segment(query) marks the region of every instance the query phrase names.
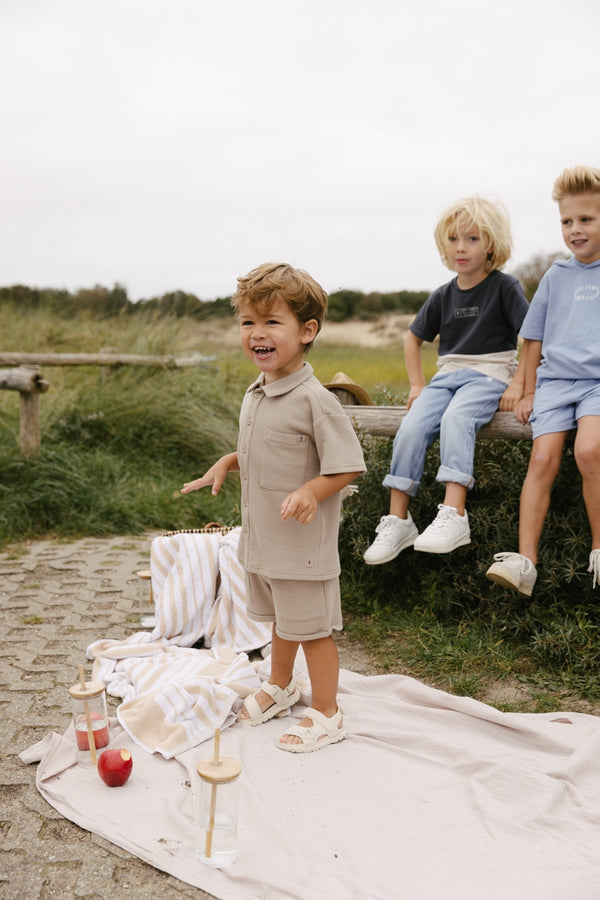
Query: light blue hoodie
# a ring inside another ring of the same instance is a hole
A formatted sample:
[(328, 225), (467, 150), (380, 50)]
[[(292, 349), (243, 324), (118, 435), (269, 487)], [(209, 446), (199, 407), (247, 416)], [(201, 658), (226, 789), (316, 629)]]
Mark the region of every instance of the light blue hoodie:
[(568, 259), (555, 262), (542, 278), (520, 331), (520, 336), (526, 339), (542, 341), (542, 359), (537, 374), (537, 381), (552, 379), (591, 379), (600, 381), (600, 260), (584, 265), (573, 256)]

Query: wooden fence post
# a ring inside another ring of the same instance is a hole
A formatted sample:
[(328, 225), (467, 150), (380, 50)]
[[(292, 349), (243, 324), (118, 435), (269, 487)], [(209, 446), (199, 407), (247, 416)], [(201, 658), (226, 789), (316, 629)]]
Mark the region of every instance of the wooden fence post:
[(20, 450), (25, 457), (29, 457), (40, 451), (39, 395), (46, 392), (51, 385), (43, 379), (38, 366), (20, 366), (16, 369), (2, 370), (0, 374), (0, 388), (20, 391)]
[(20, 391), (20, 448), (21, 452), (24, 457), (30, 457), (39, 452), (41, 443), (40, 434), (39, 409), (39, 393)]

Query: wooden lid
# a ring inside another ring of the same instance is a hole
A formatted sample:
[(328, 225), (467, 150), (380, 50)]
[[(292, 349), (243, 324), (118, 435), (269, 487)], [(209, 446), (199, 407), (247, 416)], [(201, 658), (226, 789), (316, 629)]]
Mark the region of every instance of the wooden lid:
[(197, 771), (201, 778), (206, 781), (213, 784), (224, 784), (235, 780), (241, 773), (241, 764), (237, 759), (222, 756), (216, 764), (213, 759), (200, 761), (197, 765)]
[(105, 692), (105, 684), (98, 682), (85, 682), (85, 691), (80, 682), (79, 682), (69, 687), (69, 693), (73, 699), (87, 700), (98, 696)]

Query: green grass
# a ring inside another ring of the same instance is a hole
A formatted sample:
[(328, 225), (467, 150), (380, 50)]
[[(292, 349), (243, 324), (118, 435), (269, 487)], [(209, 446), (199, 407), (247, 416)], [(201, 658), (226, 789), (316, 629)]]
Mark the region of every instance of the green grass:
[[(401, 347), (385, 347), (374, 350), (368, 347), (347, 347), (325, 346), (321, 347), (317, 344), (309, 352), (307, 359), (313, 367), (316, 377), (323, 383), (330, 382), (337, 372), (342, 371), (366, 389), (375, 403), (386, 404), (391, 396), (397, 399), (408, 392), (408, 380)], [(248, 384), (256, 378), (256, 367), (236, 349), (224, 351), (214, 346), (222, 381), (226, 384)], [(437, 355), (436, 347), (426, 347), (423, 352), (423, 365), (427, 380), (434, 374)]]
[[(205, 471), (217, 457), (235, 447), (239, 406), (243, 390), (256, 374), (251, 362), (221, 339), (222, 324), (204, 324), (183, 319), (154, 321), (151, 316), (98, 321), (86, 316), (68, 322), (40, 311), (33, 316), (8, 305), (0, 306), (1, 350), (93, 352), (112, 345), (122, 352), (184, 355), (194, 350), (218, 355), (213, 365), (175, 370), (137, 368), (47, 367), (42, 371), (52, 388), (41, 397), (42, 447), (35, 459), (23, 459), (18, 450), (19, 400), (16, 392), (0, 390), (0, 544), (17, 560), (20, 541), (48, 536), (66, 540), (87, 536), (132, 535), (150, 530), (199, 527), (210, 521), (239, 523), (239, 484), (233, 476), (216, 499), (207, 491), (181, 496), (180, 485)], [(444, 558), (407, 551), (387, 566), (365, 567), (361, 557), (389, 500), (380, 483), (390, 462), (391, 439), (361, 436), (369, 471), (360, 480), (360, 494), (345, 502), (340, 539), (345, 630), (373, 656), (382, 671), (404, 672), (449, 691), (494, 701), (500, 708), (537, 711), (581, 704), (600, 709), (600, 591), (593, 592), (586, 569), (590, 535), (571, 449), (567, 450), (540, 547), (539, 581), (530, 601), (486, 581), (485, 572), (495, 551), (516, 549), (519, 492), (529, 458), (529, 443), (479, 442), (476, 453), (476, 484), (468, 499), (473, 543)], [(400, 402), (407, 389), (401, 348), (317, 347), (308, 356), (321, 381), (342, 370), (367, 388), (377, 402)], [(410, 509), (421, 528), (433, 518), (442, 490), (434, 480), (438, 459), (435, 445), (428, 456), (421, 490)], [(431, 348), (423, 355), (427, 378), (434, 372), (435, 350)]]

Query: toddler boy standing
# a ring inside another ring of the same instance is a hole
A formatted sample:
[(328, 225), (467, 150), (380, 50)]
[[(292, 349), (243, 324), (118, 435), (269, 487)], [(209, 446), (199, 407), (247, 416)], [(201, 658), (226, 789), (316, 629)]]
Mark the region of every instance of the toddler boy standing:
[(183, 486), (183, 494), (211, 484), (215, 496), (229, 471), (241, 472), (242, 529), (238, 553), (245, 571), (248, 616), (256, 621), (272, 621), (271, 676), (254, 696), (247, 698), (237, 720), (255, 726), (283, 713), (299, 699), (300, 692), (293, 680), (294, 663), (300, 643), (305, 653), (312, 690), (312, 704), (299, 724), (289, 728), (277, 743), (281, 749), (293, 752), (310, 752), (344, 739), (343, 714), (337, 703), (339, 656), (331, 631), (342, 629), (339, 577), (338, 535), (341, 499), (340, 491), (365, 469), (361, 446), (337, 398), (322, 386), (303, 357), (320, 331), (327, 307), (327, 292), (307, 273), (284, 264), (267, 263), (238, 279), (238, 289), (232, 300), (239, 317), (242, 350), (262, 374), (247, 390), (241, 409), (237, 451), (221, 458), (201, 477)]

